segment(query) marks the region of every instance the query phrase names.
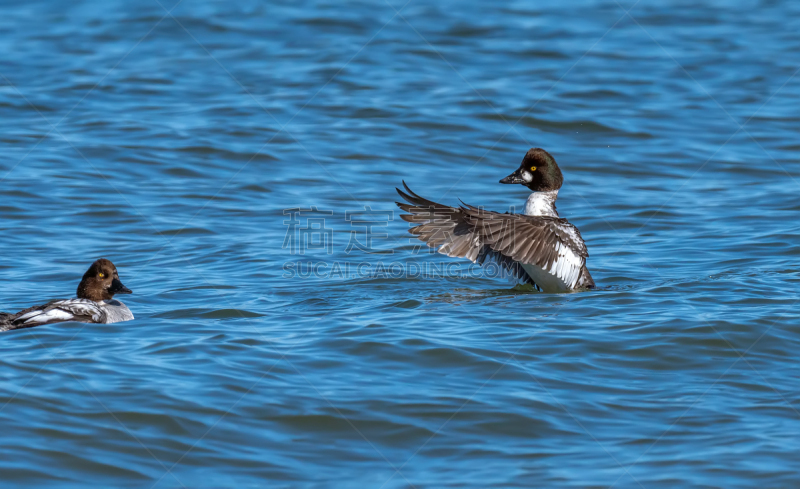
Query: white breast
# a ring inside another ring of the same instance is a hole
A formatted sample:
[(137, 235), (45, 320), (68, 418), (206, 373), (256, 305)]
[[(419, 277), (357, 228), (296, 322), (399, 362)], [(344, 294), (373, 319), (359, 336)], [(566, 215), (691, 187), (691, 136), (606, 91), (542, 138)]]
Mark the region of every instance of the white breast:
[(113, 323), (126, 321), (135, 319), (129, 308), (123, 303), (117, 300), (111, 300), (103, 303), (102, 307), (106, 314), (106, 323)]
[(555, 207), (555, 202), (558, 194), (558, 190), (552, 190), (554, 191), (540, 192), (533, 192), (526, 201), (524, 211), (524, 215), (535, 216), (540, 216), (559, 217)]

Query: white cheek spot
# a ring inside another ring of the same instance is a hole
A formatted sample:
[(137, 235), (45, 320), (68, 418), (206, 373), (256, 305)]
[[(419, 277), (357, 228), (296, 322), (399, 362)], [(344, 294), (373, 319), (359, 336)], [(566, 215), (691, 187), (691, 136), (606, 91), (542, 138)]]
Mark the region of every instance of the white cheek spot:
[(522, 174), (522, 177), (525, 182), (531, 182), (533, 178), (533, 177), (530, 172), (526, 171), (525, 170)]

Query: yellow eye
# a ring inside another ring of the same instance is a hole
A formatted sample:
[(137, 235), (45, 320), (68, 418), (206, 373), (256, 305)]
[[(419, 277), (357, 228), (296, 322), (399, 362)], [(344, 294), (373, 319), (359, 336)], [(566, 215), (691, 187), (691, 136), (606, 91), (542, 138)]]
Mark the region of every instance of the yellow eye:
[(536, 171), (537, 167), (536, 166), (532, 166), (531, 169), (531, 171)]
[(104, 274), (105, 273), (102, 272), (98, 273), (98, 276), (101, 278), (105, 277), (104, 276)]

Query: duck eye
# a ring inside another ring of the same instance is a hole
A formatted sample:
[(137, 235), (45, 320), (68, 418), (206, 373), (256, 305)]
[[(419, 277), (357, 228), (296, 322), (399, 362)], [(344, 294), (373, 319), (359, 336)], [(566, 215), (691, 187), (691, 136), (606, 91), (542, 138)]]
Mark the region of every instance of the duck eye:
[(536, 171), (537, 167), (536, 166), (532, 166), (531, 169), (531, 171)]
[(99, 272), (98, 275), (101, 279), (102, 278), (106, 275), (102, 272)]

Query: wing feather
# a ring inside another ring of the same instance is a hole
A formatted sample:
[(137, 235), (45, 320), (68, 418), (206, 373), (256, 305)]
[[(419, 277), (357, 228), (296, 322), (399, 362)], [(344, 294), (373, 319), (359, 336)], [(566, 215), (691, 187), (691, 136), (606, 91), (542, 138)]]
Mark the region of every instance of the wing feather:
[(9, 320), (7, 329), (18, 329), (66, 321), (103, 323), (106, 319), (106, 313), (96, 302), (86, 299), (68, 299), (66, 300), (55, 300), (39, 306), (35, 306), (24, 310), (12, 316)]
[(524, 276), (528, 282), (534, 283), (520, 265), (525, 264), (536, 265), (574, 286), (580, 277), (588, 255), (586, 247), (577, 228), (564, 219), (546, 216), (531, 216), (492, 212), (464, 203), (459, 207), (451, 207), (428, 200), (415, 193), (403, 182), (405, 192), (397, 188), (398, 193), (407, 203), (396, 203), (400, 208), (410, 214), (401, 214), (402, 220), (419, 225), (409, 228), (410, 233), (440, 252), (452, 257), (463, 257), (482, 265), (488, 261), (494, 261), (513, 276), (520, 278)]

